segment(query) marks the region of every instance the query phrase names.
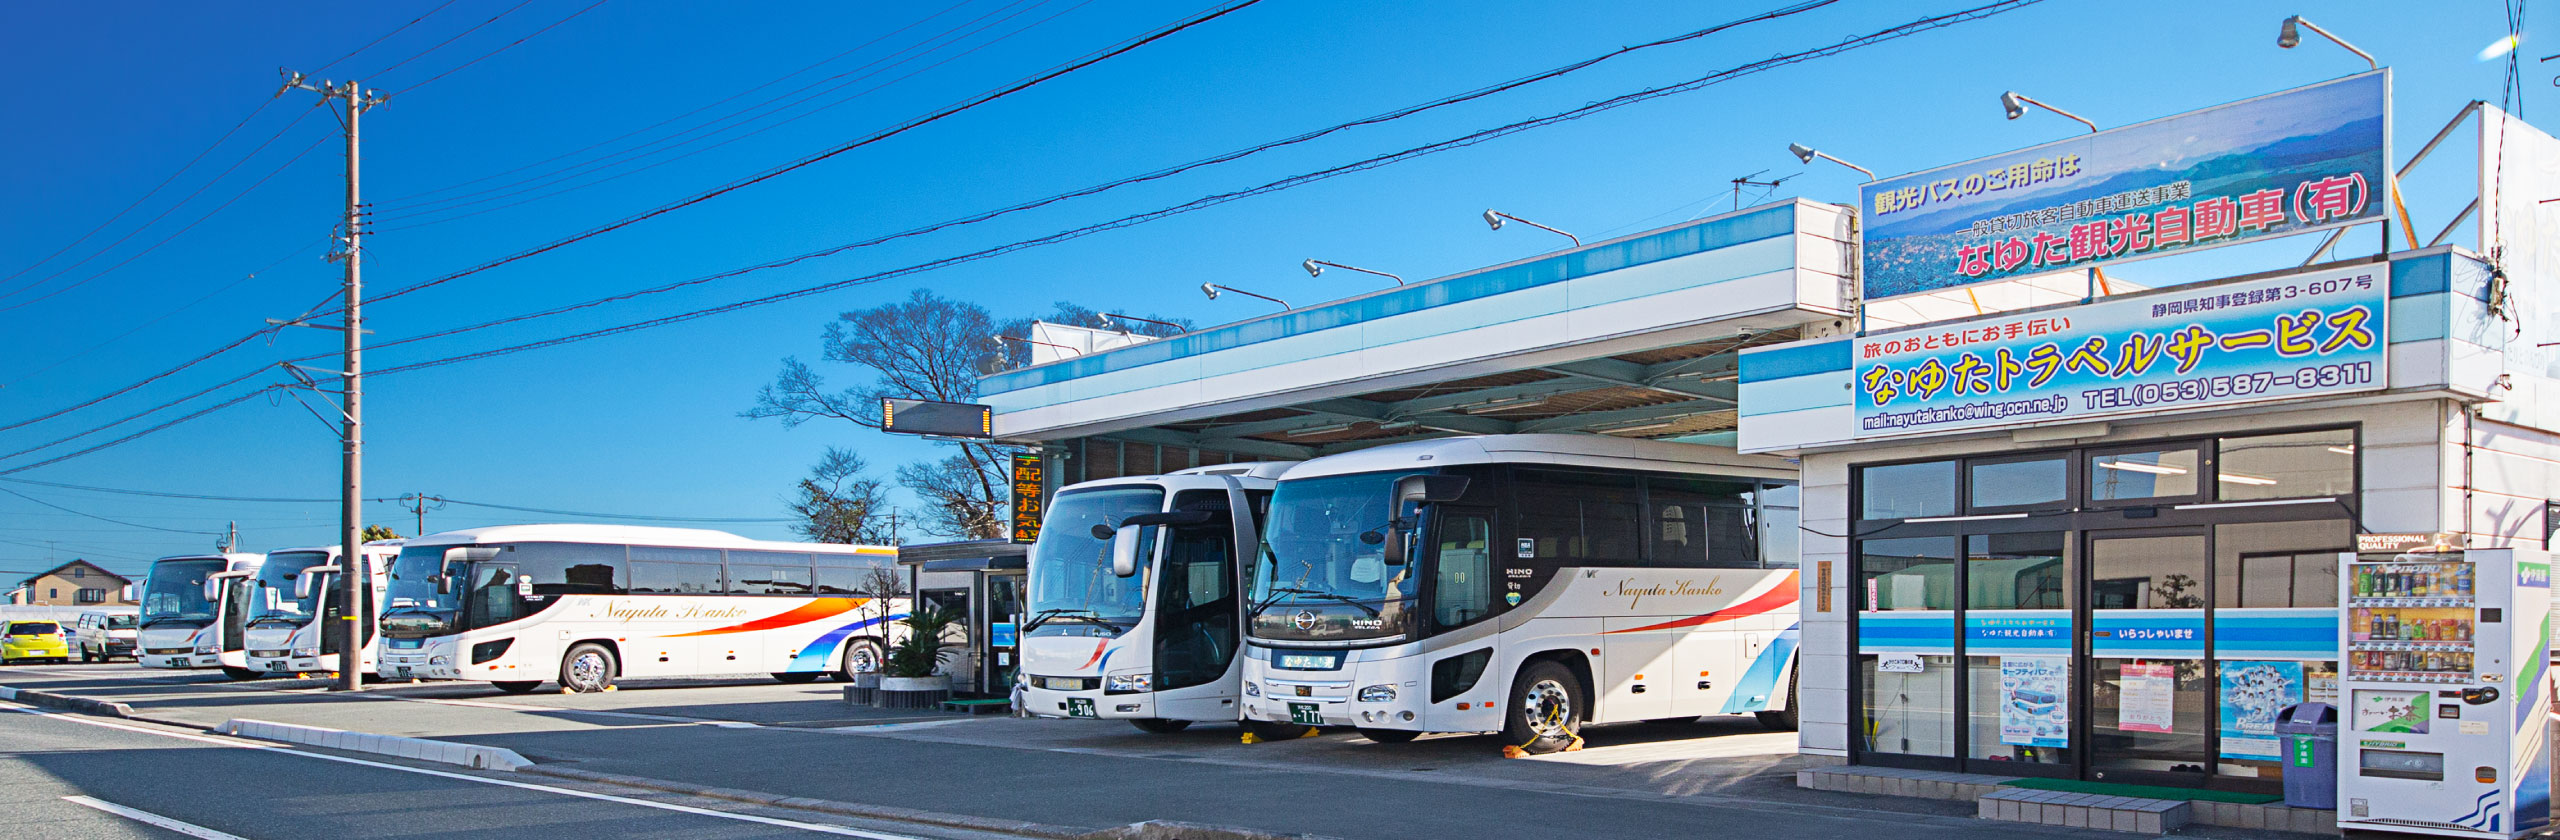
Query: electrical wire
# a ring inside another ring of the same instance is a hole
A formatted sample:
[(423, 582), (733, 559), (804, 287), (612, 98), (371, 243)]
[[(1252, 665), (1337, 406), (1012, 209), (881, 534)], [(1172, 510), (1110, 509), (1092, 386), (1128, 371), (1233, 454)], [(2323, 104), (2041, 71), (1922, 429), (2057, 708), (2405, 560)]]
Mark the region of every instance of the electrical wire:
[[(1758, 60), (1684, 82), (1614, 97), (1548, 116), (1525, 120), (1314, 172), (1292, 176), (1247, 189), (1211, 195), (1178, 205), (966, 253), (847, 279), (590, 331), (480, 351), (375, 369), (370, 375), (383, 376), (510, 354), (669, 325), (942, 268), (1127, 227), (1474, 144), (1531, 129), (1577, 119), (1643, 101), (1704, 88), (1725, 81), (2011, 11), (2043, 0), (2003, 0), (1968, 10), (1925, 18), (1821, 47)], [(377, 344), (377, 348), (518, 322), (700, 282), (696, 279), (553, 309)]]
[(213, 536), (220, 536), (220, 532), (199, 531), (169, 528), (122, 521), (80, 511), (50, 502), (4, 487), (0, 487), (0, 492), (50, 508), (79, 516), (122, 526), (164, 532)]
[(897, 126), (728, 184), (545, 244), (375, 297), (376, 303), (418, 292), (590, 239), (763, 182), (987, 104), (1254, 5), (1262, 0), (1239, 0), (1131, 40), (1087, 58), (944, 109), (904, 122)]
[(599, 7), (610, 0), (595, 0), (597, 1), (552, 23), (498, 47), (484, 54), (415, 83), (403, 87), (383, 97), (387, 100), (446, 77), (510, 49)]
[(51, 254), (0, 278), (0, 283), (11, 281), (70, 251), (115, 223), (173, 183), (258, 116), (278, 98), (273, 96), (263, 101), (246, 116), (191, 158), (177, 170), (141, 196), (95, 227)]
[(311, 75), (317, 75), (367, 50), (423, 21), (452, 5), (455, 0), (446, 0), (431, 9), (368, 43), (310, 71)]
[[(527, 507), (462, 500), (443, 496), (445, 503), (474, 507), (552, 515), (628, 520), (706, 523), (782, 523), (800, 521), (793, 518), (709, 517), (654, 516), (650, 515), (605, 513)], [(0, 492), (5, 492), (5, 488), (0, 488)]]
[(320, 243), (303, 245), (294, 251), (232, 281), (216, 288), (189, 302), (84, 349), (35, 369), (21, 374), (6, 383), (0, 383), (0, 389), (18, 385), (32, 378), (89, 355), (121, 340), (137, 334), (169, 318), (203, 303), (267, 272), (289, 260), (302, 256), (319, 247)]
[(496, 321), (379, 344), (378, 348), (568, 312), (770, 269), (986, 221), (1130, 185), (1160, 180), (1205, 167), (1231, 162), (1269, 150), (1306, 143), (1352, 128), (1380, 124), (1501, 93), (1582, 70), (1637, 51), (1683, 43), (1752, 23), (1796, 15), (1832, 4), (1838, 0), (1811, 0), (1668, 38), (1622, 48), (1587, 59), (1450, 96), (1149, 172), (1009, 206), (742, 268), (711, 274), (635, 292)]
[(369, 75), (376, 78), (392, 73), (399, 68), (436, 51), (493, 23), (517, 11), (530, 4), (533, 0), (522, 0), (516, 4), (481, 22), (473, 25), (431, 46)]

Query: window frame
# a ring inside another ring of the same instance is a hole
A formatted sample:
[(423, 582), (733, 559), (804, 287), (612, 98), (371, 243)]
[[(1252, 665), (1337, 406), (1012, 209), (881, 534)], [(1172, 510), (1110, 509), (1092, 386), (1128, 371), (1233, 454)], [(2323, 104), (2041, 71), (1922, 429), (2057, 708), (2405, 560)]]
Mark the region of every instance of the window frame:
[[(2343, 497), (2361, 499), (2365, 447), (2362, 442), (2362, 425), (2333, 426), (2334, 425), (2270, 430), (2236, 435), (2219, 435), (2209, 438), (2212, 488), (2210, 495), (2215, 502), (2280, 502)], [(2230, 439), (2244, 439), (2315, 433), (2345, 431), (2348, 436), (2348, 447), (2355, 453), (2350, 455), (2348, 492), (2341, 494), (2272, 497), (2256, 499), (2225, 499), (2221, 491), (2222, 445)]]
[(2201, 503), (2209, 501), (2208, 489), (2215, 481), (2213, 462), (2213, 438), (2169, 440), (2083, 448), (2077, 460), (2088, 465), (2103, 457), (2155, 452), (2192, 451), (2195, 457), (2195, 465), (2188, 471), (2196, 489), (2190, 493), (2104, 499), (2097, 498), (2091, 485), (2097, 477), (2093, 469), (2084, 469), (2077, 488), (2085, 508), (2095, 510)]
[[(2029, 453), (2006, 453), (1994, 456), (1959, 458), (1959, 511), (1964, 515), (2018, 512), (2034, 512), (2072, 508), (2081, 496), (2079, 485), (2082, 480), (2084, 458), (2074, 456), (2071, 451), (2047, 450)], [(2063, 464), (2062, 498), (2047, 502), (2010, 505), (1974, 505), (1974, 472), (1977, 467), (2036, 462), (2058, 460)]]

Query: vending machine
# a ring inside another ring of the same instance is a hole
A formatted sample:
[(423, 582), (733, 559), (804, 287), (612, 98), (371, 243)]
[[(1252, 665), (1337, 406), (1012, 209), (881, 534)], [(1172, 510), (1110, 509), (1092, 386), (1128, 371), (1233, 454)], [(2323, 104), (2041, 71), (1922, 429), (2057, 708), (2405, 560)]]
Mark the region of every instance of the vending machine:
[(2436, 543), (2408, 546), (2366, 539), (2358, 552), (2341, 555), (2342, 627), (2341, 698), (2346, 706), (2338, 732), (2339, 828), (2476, 838), (2516, 838), (2550, 823), (2550, 685), (2545, 669), (2549, 647), (2550, 582), (2547, 556), (2539, 550), (2516, 548), (2463, 550)]

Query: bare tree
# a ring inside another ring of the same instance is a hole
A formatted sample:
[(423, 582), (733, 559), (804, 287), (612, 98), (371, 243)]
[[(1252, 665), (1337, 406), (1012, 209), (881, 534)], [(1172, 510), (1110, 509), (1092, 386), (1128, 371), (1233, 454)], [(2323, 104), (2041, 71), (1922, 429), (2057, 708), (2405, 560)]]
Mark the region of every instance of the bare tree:
[[(780, 419), (788, 428), (813, 419), (836, 419), (871, 428), (880, 427), (879, 403), (885, 396), (965, 403), (976, 401), (978, 374), (998, 363), (998, 351), (988, 340), (998, 331), (995, 321), (983, 307), (943, 298), (920, 288), (904, 301), (841, 314), (825, 328), (821, 341), (825, 360), (862, 366), (875, 374), (873, 381), (841, 390), (830, 390), (821, 374), (796, 358), (786, 359), (774, 383), (762, 388), (743, 417)], [(928, 502), (919, 528), (935, 535), (995, 539), (1006, 534), (998, 513), (1007, 502), (1006, 464), (993, 445), (955, 442), (957, 454), (930, 465), (909, 465), (898, 470), (899, 482)]]
[(830, 446), (808, 477), (801, 480), (788, 506), (801, 520), (791, 525), (794, 531), (816, 542), (865, 545), (893, 545), (897, 542), (892, 511), (883, 482), (864, 475), (868, 466), (855, 452)]

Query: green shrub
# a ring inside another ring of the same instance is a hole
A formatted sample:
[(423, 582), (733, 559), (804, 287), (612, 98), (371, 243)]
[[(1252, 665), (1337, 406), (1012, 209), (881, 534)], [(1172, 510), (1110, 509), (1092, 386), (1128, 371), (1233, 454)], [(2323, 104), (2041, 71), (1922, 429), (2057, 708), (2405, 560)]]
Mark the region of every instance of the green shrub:
[(962, 621), (962, 616), (956, 611), (918, 604), (902, 622), (906, 627), (906, 636), (888, 650), (882, 672), (884, 676), (896, 678), (922, 678), (936, 675), (946, 646), (943, 636), (947, 628)]

